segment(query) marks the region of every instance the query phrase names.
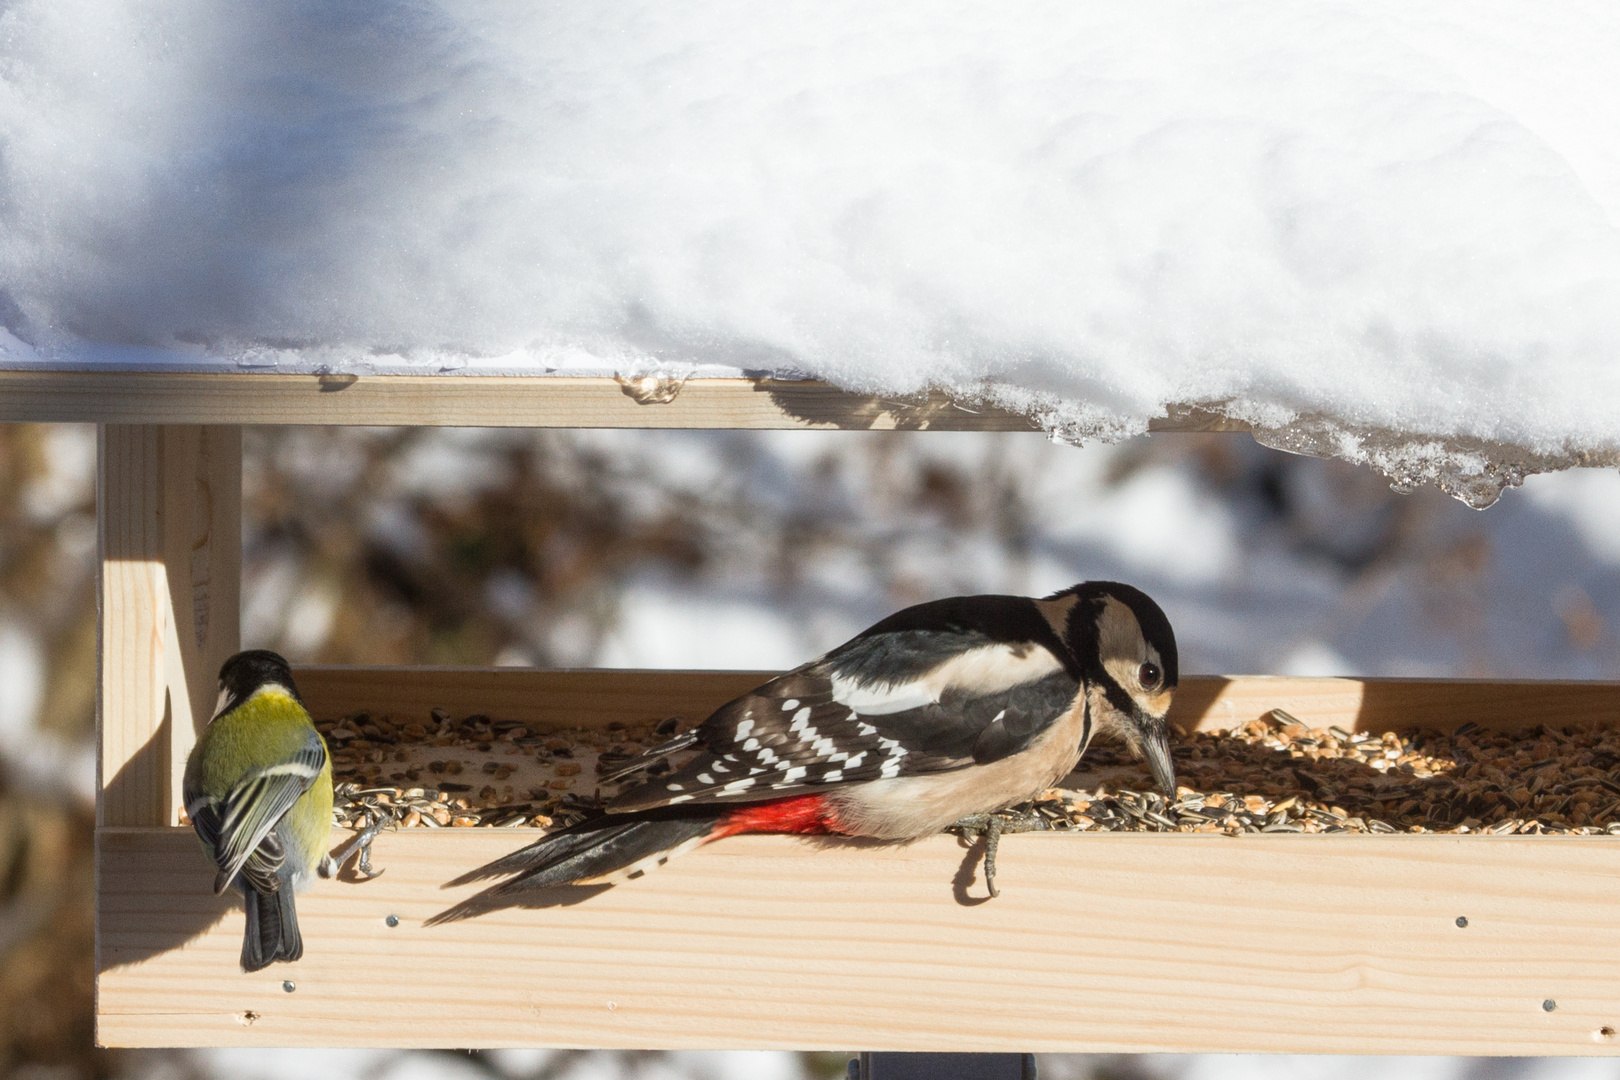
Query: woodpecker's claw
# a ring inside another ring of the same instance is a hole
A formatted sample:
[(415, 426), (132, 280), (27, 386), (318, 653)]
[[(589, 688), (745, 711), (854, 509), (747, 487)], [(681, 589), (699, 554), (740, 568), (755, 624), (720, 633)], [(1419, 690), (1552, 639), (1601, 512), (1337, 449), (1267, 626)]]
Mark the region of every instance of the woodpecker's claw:
[(384, 870), (374, 870), (371, 861), (372, 842), (383, 829), (394, 824), (393, 820), (386, 818), (378, 821), (346, 841), (323, 861), (320, 872), (323, 877), (333, 877), (338, 870), (358, 849), (359, 853), (356, 869), (365, 881), (381, 876)]
[(1048, 824), (1035, 813), (1003, 810), (996, 813), (968, 816), (952, 824), (949, 828), (960, 832), (966, 840), (975, 841), (982, 835), (985, 839), (984, 872), (989, 896), (994, 898), (1000, 895), (995, 883), (997, 856), (1000, 836), (1004, 833), (1013, 833), (1047, 830)]

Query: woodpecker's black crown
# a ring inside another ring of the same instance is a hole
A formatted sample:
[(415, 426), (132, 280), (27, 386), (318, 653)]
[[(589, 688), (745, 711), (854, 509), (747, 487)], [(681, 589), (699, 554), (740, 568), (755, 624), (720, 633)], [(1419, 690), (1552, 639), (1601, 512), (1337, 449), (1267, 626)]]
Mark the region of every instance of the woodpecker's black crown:
[(1163, 669), (1158, 689), (1173, 689), (1178, 685), (1179, 673), (1178, 651), (1173, 630), (1166, 614), (1154, 600), (1138, 588), (1121, 582), (1105, 581), (1089, 581), (1052, 595), (1049, 600), (1073, 596), (1079, 601), (1070, 615), (1068, 641), (1082, 667), (1094, 676), (1099, 669), (1094, 669), (1097, 644), (1097, 617), (1102, 606), (1111, 598), (1125, 605), (1135, 617), (1144, 639), (1158, 653)]
[(290, 667), (286, 659), (276, 652), (261, 649), (240, 652), (227, 659), (220, 670), (219, 679), (221, 689), (225, 691), (232, 705), (245, 700), (261, 687), (270, 684), (280, 684), (298, 698)]
[(1096, 582), (1090, 584), (1101, 587), (1102, 595), (1111, 596), (1128, 606), (1136, 617), (1146, 641), (1159, 653), (1163, 666), (1162, 688), (1171, 689), (1178, 685), (1179, 674), (1178, 651), (1172, 626), (1162, 608), (1147, 594), (1130, 585), (1116, 582)]

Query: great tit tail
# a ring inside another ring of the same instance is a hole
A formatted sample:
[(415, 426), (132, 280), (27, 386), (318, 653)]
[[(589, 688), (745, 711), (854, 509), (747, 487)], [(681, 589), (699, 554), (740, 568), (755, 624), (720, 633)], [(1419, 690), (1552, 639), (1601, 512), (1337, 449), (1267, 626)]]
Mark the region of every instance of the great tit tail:
[(249, 973), (260, 970), (277, 961), (296, 961), (302, 956), (303, 947), (295, 909), (294, 892), (289, 883), (271, 894), (249, 889), (244, 891), (246, 920), (241, 958), (242, 970)]

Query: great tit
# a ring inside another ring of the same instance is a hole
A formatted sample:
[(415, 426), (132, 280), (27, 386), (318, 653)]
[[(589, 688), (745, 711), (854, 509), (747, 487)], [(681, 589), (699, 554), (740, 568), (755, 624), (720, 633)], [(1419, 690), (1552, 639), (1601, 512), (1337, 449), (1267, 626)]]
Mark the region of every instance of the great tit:
[(183, 787), (186, 810), (205, 851), (218, 867), (213, 889), (217, 896), (234, 883), (245, 897), (246, 923), (240, 964), (245, 972), (257, 971), (276, 961), (297, 961), (303, 950), (293, 893), (309, 884), (312, 872), (331, 877), (339, 861), (327, 852), (333, 825), (333, 784), (330, 754), (295, 687), (287, 660), (273, 651), (252, 649), (232, 656), (220, 669), (220, 693), (215, 714), (188, 757)]

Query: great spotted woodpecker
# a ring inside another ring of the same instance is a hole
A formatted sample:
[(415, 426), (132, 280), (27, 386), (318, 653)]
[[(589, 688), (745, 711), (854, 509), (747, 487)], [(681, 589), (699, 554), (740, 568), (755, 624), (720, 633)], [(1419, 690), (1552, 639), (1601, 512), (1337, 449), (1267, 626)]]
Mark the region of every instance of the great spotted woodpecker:
[[(993, 813), (1034, 797), (1072, 771), (1095, 733), (1109, 731), (1147, 762), (1161, 788), (1173, 797), (1175, 785), (1165, 717), (1179, 677), (1172, 626), (1158, 605), (1134, 586), (1090, 581), (1042, 599), (992, 595), (947, 598), (903, 609), (825, 655), (725, 704), (701, 724), (626, 764), (606, 780), (636, 774), (677, 753), (696, 751), (681, 767), (617, 795), (600, 813), (455, 880), (451, 885), (516, 874), (462, 906), (462, 914), (547, 887), (620, 881), (699, 844), (744, 832), (838, 834), (896, 840), (918, 838), (957, 825), (999, 836)], [(986, 876), (993, 892), (993, 850), (987, 851)]]

